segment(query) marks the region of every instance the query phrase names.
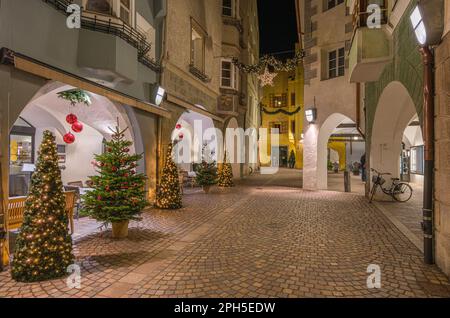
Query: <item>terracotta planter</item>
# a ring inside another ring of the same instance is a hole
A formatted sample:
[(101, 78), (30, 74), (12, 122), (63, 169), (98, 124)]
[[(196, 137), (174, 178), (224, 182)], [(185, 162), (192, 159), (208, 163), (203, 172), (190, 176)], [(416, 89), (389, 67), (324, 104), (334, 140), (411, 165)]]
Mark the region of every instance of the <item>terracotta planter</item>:
[(203, 186), (203, 189), (204, 193), (208, 194), (210, 192), (211, 186)]
[(112, 237), (115, 239), (123, 239), (127, 237), (128, 235), (128, 231), (129, 221), (124, 221), (120, 222), (116, 222), (112, 223)]

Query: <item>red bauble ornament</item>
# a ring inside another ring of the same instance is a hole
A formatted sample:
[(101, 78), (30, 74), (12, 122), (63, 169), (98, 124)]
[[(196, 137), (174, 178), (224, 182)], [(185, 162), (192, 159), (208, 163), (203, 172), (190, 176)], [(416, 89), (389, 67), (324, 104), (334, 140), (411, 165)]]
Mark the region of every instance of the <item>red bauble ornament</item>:
[(77, 121), (78, 122), (76, 122), (72, 125), (72, 129), (75, 133), (79, 133), (83, 131), (83, 124)]
[(129, 148), (125, 148), (123, 151), (126, 153), (130, 152), (130, 149)]
[(179, 135), (179, 139), (184, 139), (184, 134), (180, 133)]
[(65, 134), (63, 138), (64, 142), (68, 144), (71, 144), (75, 142), (75, 137), (72, 133), (68, 132), (70, 133)]
[(182, 128), (182, 125), (181, 124), (177, 124), (176, 127), (177, 131), (178, 130)]
[(74, 114), (71, 114), (67, 115), (66, 119), (67, 123), (71, 125), (79, 121), (78, 120), (78, 119), (76, 115)]

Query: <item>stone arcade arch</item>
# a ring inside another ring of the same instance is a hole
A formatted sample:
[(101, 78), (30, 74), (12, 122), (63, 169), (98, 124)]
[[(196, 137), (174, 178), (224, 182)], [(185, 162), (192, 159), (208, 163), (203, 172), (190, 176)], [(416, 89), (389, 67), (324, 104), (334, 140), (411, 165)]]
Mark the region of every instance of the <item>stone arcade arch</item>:
[(402, 142), (405, 130), (413, 118), (417, 115), (416, 108), (413, 101), (406, 88), (399, 82), (396, 81), (389, 84), (384, 90), (379, 99), (374, 119), (371, 137), (370, 156), (370, 167), (382, 172), (391, 173), (393, 177), (400, 177), (400, 158)]
[[(134, 142), (130, 151), (144, 153), (138, 126), (128, 116), (126, 107), (117, 104), (107, 98), (93, 93), (89, 93), (92, 102), (91, 106), (80, 105), (73, 107), (68, 102), (59, 98), (56, 93), (75, 88), (58, 82), (49, 82), (38, 90), (31, 100), (26, 104), (14, 109), (14, 114), (10, 119), (10, 132), (16, 119), (20, 117), (36, 128), (35, 141), (35, 151), (38, 150), (42, 136), (43, 130), (51, 130), (55, 135), (58, 144), (64, 144), (62, 136), (70, 130), (70, 126), (65, 119), (68, 113), (75, 113), (84, 126), (84, 130), (79, 134), (75, 134), (77, 139), (74, 144), (66, 146), (65, 161), (61, 164), (66, 167), (62, 172), (63, 182), (81, 181), (86, 182), (89, 176), (95, 174), (95, 169), (91, 163), (94, 159), (94, 155), (102, 152), (103, 145), (102, 141), (110, 139), (111, 133), (110, 128), (115, 128), (118, 119), (121, 128), (130, 128), (125, 132), (126, 138)], [(19, 167), (8, 165), (8, 174), (17, 173)], [(138, 167), (139, 172), (145, 172), (144, 160)]]

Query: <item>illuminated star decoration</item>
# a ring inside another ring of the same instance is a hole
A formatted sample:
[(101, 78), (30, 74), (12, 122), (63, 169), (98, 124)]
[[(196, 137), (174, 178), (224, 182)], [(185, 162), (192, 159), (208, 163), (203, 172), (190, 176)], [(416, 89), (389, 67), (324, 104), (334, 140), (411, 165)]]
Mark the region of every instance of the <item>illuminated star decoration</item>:
[(269, 67), (266, 67), (264, 73), (260, 74), (258, 77), (261, 82), (261, 86), (264, 87), (270, 85), (270, 86), (274, 86), (273, 79), (279, 74), (275, 73), (271, 73), (268, 68)]

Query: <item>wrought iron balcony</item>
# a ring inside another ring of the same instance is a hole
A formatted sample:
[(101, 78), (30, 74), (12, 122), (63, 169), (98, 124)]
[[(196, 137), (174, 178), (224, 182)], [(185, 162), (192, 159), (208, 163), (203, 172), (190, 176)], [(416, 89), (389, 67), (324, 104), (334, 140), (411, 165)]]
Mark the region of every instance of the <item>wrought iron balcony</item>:
[[(119, 19), (110, 15), (101, 14), (88, 11), (83, 11), (81, 18), (81, 28), (93, 31), (110, 34), (120, 38), (138, 50), (138, 60), (144, 65), (155, 71), (159, 71), (160, 67), (154, 60), (148, 57), (148, 54), (152, 48), (146, 37), (137, 30)], [(71, 4), (73, 4), (73, 0), (42, 0), (68, 16), (67, 7)]]

